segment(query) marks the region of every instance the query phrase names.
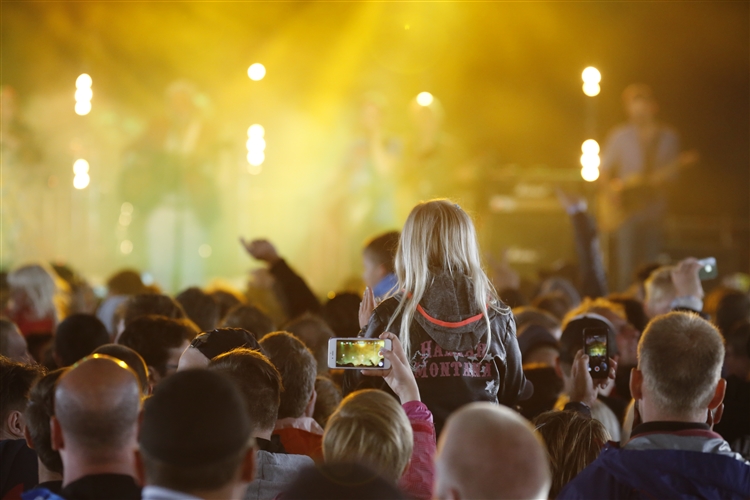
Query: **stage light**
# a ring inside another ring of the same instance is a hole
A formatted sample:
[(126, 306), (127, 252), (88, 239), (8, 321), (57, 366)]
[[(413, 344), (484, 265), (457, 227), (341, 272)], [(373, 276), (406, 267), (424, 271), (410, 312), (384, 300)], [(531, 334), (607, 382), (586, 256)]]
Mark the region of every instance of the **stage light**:
[(434, 98), (432, 94), (428, 92), (422, 92), (417, 95), (416, 100), (419, 105), (424, 107), (428, 106), (433, 103)]
[(259, 164), (258, 166), (248, 165), (248, 173), (252, 175), (258, 175), (262, 172), (262, 168)]
[(584, 83), (588, 83), (592, 84), (601, 82), (601, 73), (595, 67), (591, 67), (591, 66), (584, 69), (582, 73), (582, 78)]
[(133, 249), (133, 245), (131, 241), (129, 240), (123, 240), (120, 245), (120, 252), (126, 255), (131, 253)]
[(84, 74), (79, 75), (77, 79), (76, 80), (76, 88), (80, 89), (83, 88), (90, 88), (92, 84), (92, 79), (88, 74), (84, 73)]
[(596, 154), (582, 154), (580, 161), (583, 168), (598, 168), (600, 164), (600, 157)]
[(247, 160), (250, 165), (255, 166), (260, 166), (264, 162), (265, 158), (265, 154), (261, 151), (250, 151), (247, 155)]
[(132, 215), (128, 213), (121, 213), (118, 220), (120, 225), (123, 226), (127, 226), (131, 223), (132, 219)]
[(592, 97), (597, 96), (600, 92), (600, 85), (597, 83), (584, 83), (582, 88), (585, 95)]
[(128, 202), (124, 202), (121, 206), (121, 213), (126, 214), (132, 214), (134, 208), (132, 204)]
[(76, 103), (74, 109), (76, 114), (83, 116), (89, 113), (92, 107), (91, 102), (93, 95), (91, 87), (92, 83), (92, 79), (89, 75), (84, 73), (79, 76), (76, 80), (76, 87), (77, 89), (74, 95)]
[(90, 182), (90, 176), (86, 173), (82, 173), (74, 176), (73, 183), (74, 188), (80, 190), (84, 189), (88, 186)]
[(92, 99), (93, 95), (91, 88), (87, 87), (77, 88), (74, 96), (76, 101), (89, 101)]
[(206, 244), (202, 244), (199, 248), (198, 250), (198, 254), (203, 258), (207, 258), (211, 256), (212, 252), (212, 248), (210, 245)]
[(247, 134), (249, 138), (260, 137), (264, 137), (264, 135), (265, 131), (263, 126), (259, 124), (252, 124), (248, 129)]
[(258, 63), (253, 63), (248, 69), (248, 75), (251, 80), (256, 81), (263, 79), (266, 74), (266, 69), (262, 64)]
[(249, 152), (254, 151), (264, 151), (266, 147), (266, 141), (261, 137), (250, 137), (246, 143), (246, 147)]
[(591, 168), (583, 167), (581, 170), (581, 175), (584, 180), (588, 182), (592, 182), (596, 181), (599, 177), (600, 172), (598, 168)]
[(74, 174), (79, 175), (88, 173), (89, 169), (89, 163), (84, 159), (79, 159), (74, 162), (73, 167)]
[(81, 116), (86, 115), (92, 110), (92, 106), (90, 101), (78, 101), (75, 105), (75, 113)]
[(589, 139), (584, 141), (581, 148), (583, 155), (598, 155), (600, 151), (600, 147), (597, 141), (593, 139)]

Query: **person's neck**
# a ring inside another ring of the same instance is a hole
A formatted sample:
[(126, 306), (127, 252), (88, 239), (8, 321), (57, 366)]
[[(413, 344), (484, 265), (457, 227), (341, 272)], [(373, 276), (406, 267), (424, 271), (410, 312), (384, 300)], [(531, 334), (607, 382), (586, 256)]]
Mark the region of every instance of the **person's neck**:
[(49, 470), (38, 458), (38, 482), (41, 483), (53, 481), (61, 481), (63, 478), (62, 474)]
[(273, 428), (265, 430), (259, 430), (255, 432), (252, 436), (254, 438), (262, 439), (270, 441), (273, 433)]
[(66, 453), (62, 453), (64, 467), (63, 470), (63, 487), (86, 476), (105, 474), (114, 474), (127, 475), (136, 478), (135, 456), (134, 448), (126, 447), (122, 450), (113, 451), (105, 457), (98, 455), (93, 456), (88, 454), (85, 450), (70, 450)]
[(8, 430), (6, 426), (4, 426), (4, 427), (0, 429), (0, 440), (14, 440), (23, 439), (23, 436), (19, 436), (12, 432)]
[(700, 411), (686, 414), (679, 414), (663, 411), (658, 408), (651, 407), (647, 404), (643, 404), (643, 400), (639, 400), (639, 408), (642, 423), (657, 422), (671, 422), (694, 423), (705, 423), (707, 420), (707, 410)]
[(239, 485), (231, 481), (228, 485), (223, 488), (217, 490), (203, 491), (181, 491), (187, 495), (191, 495), (204, 500), (224, 500), (230, 498), (240, 498), (244, 496), (244, 492), (239, 491), (239, 486), (247, 486), (247, 484)]

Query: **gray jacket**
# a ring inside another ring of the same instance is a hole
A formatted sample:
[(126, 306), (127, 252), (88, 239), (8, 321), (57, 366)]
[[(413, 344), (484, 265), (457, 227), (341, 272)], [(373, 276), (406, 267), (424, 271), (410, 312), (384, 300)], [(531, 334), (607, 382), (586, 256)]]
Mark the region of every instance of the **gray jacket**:
[(272, 500), (295, 479), (299, 471), (305, 467), (315, 465), (310, 457), (303, 455), (272, 453), (259, 449), (256, 456), (256, 476), (254, 481), (250, 483), (245, 495), (245, 500)]

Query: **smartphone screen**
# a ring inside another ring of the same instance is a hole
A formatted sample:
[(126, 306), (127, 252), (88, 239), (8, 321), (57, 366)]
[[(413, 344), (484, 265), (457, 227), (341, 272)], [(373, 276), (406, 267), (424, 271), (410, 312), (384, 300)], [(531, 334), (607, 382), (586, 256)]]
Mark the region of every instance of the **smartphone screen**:
[(718, 275), (718, 270), (716, 260), (714, 257), (709, 257), (704, 259), (699, 260), (698, 263), (702, 266), (699, 270), (699, 279), (703, 281), (704, 280), (715, 279)]
[(586, 328), (583, 330), (584, 342), (584, 353), (589, 356), (589, 372), (593, 378), (607, 378), (609, 369), (608, 346), (608, 331), (606, 327), (598, 327), (596, 328)]
[(380, 353), (381, 349), (391, 350), (391, 340), (373, 339), (347, 338), (334, 338), (329, 340), (329, 367), (337, 369), (386, 369), (390, 368), (389, 364)]

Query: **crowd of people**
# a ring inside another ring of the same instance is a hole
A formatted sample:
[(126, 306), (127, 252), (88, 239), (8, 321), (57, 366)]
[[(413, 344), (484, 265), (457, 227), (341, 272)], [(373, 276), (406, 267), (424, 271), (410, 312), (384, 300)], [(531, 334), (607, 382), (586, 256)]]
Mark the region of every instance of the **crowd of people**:
[[(234, 289), (191, 287), (172, 297), (144, 284), (136, 271), (124, 270), (110, 277), (107, 297), (97, 301), (86, 281), (68, 268), (40, 263), (18, 267), (6, 275), (0, 331), (0, 499), (49, 500), (109, 499), (118, 500), (421, 498), (455, 499), (750, 498), (750, 295), (727, 281), (705, 295), (696, 258), (665, 266), (649, 265), (640, 270), (628, 290), (609, 294), (593, 220), (580, 201), (561, 196), (575, 231), (578, 257), (577, 274), (554, 274), (528, 288), (506, 267), (484, 271), (473, 221), (463, 208), (445, 199), (415, 205), (401, 231), (374, 236), (362, 249), (365, 293), (341, 292), (323, 302), (268, 240), (240, 241), (250, 256), (267, 264), (269, 287), (244, 294)], [(391, 350), (382, 350), (388, 369), (329, 369), (329, 338), (390, 339)], [(595, 373), (583, 339), (593, 329), (607, 337), (604, 373)]]

